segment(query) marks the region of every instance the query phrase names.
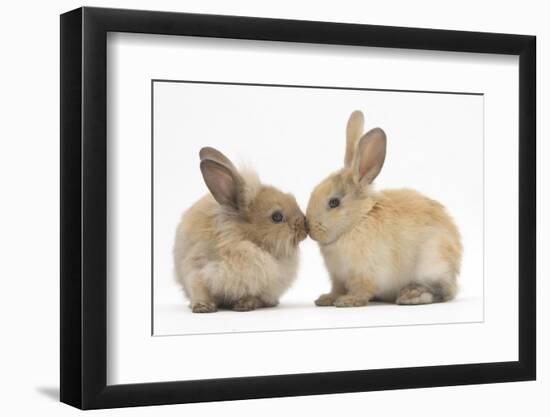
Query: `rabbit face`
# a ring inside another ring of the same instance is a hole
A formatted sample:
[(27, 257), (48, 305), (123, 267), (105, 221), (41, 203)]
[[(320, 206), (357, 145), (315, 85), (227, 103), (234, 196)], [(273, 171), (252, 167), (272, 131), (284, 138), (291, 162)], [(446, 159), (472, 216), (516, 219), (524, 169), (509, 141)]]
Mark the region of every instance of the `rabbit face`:
[(213, 148), (203, 148), (200, 153), (201, 161), (201, 170), (206, 184), (215, 200), (222, 206), (225, 213), (234, 219), (235, 223), (244, 234), (246, 239), (256, 244), (277, 257), (286, 257), (294, 255), (299, 242), (305, 239), (307, 235), (305, 217), (298, 205), (293, 195), (285, 193), (271, 186), (261, 184), (255, 173), (244, 170), (239, 172), (228, 158), (220, 152)]
[(369, 197), (372, 183), (379, 173), (384, 162), (386, 151), (386, 136), (383, 130), (378, 128), (373, 129), (359, 137), (362, 127), (362, 114), (355, 111), (349, 119), (347, 131), (348, 135), (344, 168), (325, 179), (314, 189), (311, 195), (307, 210), (307, 219), (310, 236), (322, 245), (330, 244), (336, 241), (342, 234), (353, 229), (353, 225), (372, 208), (372, 201)]
[(293, 196), (282, 192), (270, 186), (262, 186), (243, 213), (246, 223), (245, 229), (248, 238), (271, 253), (281, 256), (287, 256), (294, 252), (297, 246), (307, 235), (305, 217)]
[(353, 183), (351, 171), (345, 169), (340, 172), (333, 174), (320, 183), (312, 192), (306, 211), (310, 237), (319, 243), (325, 245), (332, 243), (335, 241), (354, 224), (361, 210), (361, 198), (363, 193)]

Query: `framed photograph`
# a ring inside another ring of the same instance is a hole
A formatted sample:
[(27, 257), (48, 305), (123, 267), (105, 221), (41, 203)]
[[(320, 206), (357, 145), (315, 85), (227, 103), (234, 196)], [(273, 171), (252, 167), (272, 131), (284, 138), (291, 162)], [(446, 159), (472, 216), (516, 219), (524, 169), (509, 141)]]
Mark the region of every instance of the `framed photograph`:
[(533, 380), (536, 375), (536, 229), (535, 36), (349, 24), (83, 7), (61, 15), (61, 401), (85, 409)]

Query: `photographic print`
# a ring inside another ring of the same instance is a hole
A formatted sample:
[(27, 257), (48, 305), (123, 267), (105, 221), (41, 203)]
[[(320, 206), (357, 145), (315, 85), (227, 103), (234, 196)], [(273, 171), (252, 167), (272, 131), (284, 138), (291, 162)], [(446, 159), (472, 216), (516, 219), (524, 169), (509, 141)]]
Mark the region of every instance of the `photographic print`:
[(152, 83), (152, 264), (152, 332), (154, 336), (466, 323), (484, 321), (484, 181), (484, 95), (476, 92), (413, 91), (298, 85), (275, 85), (154, 79)]
[(536, 376), (536, 231), (535, 38), (530, 36), (351, 24), (83, 7), (61, 15), (61, 401), (83, 409), (305, 395), (533, 380)]

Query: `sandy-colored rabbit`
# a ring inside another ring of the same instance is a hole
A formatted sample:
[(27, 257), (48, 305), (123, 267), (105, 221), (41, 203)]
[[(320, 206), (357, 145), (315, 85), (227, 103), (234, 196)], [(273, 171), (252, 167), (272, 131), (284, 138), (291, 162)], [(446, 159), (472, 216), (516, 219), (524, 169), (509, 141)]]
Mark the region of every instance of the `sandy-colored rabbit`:
[(203, 178), (211, 194), (202, 198), (184, 213), (177, 229), (174, 252), (176, 275), (190, 301), (192, 311), (198, 313), (215, 312), (219, 306), (239, 311), (247, 311), (262, 307), (277, 306), (280, 297), (290, 286), (296, 276), (298, 264), (298, 245), (307, 235), (304, 215), (291, 194), (286, 194), (270, 186), (261, 184), (257, 175), (252, 172), (239, 172), (227, 157), (217, 150), (207, 147), (200, 150), (200, 167)]
[(445, 301), (453, 298), (457, 290), (456, 280), (459, 273), (462, 253), (462, 247), (459, 232), (443, 205), (410, 189), (375, 191), (371, 185), (383, 166), (386, 152), (386, 135), (382, 129), (376, 127), (363, 135), (364, 116), (359, 110), (351, 114), (347, 126), (347, 142), (344, 168), (325, 179), (312, 192), (306, 214), (310, 236), (319, 243), (320, 249), (331, 279), (332, 287), (330, 292), (322, 295), (315, 301), (316, 305), (344, 307), (363, 306), (373, 299), (410, 305)]

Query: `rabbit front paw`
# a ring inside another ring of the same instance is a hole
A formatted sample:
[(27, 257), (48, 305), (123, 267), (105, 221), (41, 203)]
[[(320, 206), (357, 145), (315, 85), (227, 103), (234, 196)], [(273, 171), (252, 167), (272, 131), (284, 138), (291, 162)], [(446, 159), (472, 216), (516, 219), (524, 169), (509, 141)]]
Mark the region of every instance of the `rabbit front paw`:
[(353, 295), (343, 295), (339, 297), (334, 301), (334, 306), (339, 307), (358, 307), (367, 305), (369, 299), (365, 297), (360, 297)]
[(215, 303), (206, 301), (200, 301), (192, 304), (191, 308), (193, 313), (210, 313), (215, 312), (217, 311), (217, 307)]
[(331, 293), (325, 293), (327, 294), (323, 294), (316, 299), (315, 301), (315, 305), (320, 306), (333, 306), (335, 301), (338, 297), (338, 296)]

